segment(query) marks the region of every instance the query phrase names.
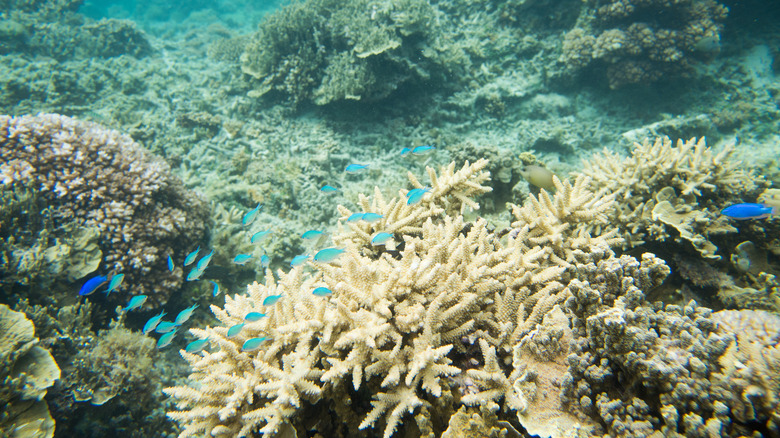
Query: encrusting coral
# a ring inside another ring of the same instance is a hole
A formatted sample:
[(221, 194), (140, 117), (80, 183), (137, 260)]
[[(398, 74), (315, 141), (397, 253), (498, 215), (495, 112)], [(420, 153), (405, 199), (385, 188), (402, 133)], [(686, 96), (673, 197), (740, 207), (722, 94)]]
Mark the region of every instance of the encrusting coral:
[(606, 2), (588, 2), (598, 7), (584, 7), (581, 12), (576, 27), (565, 34), (561, 59), (572, 71), (597, 66), (599, 71), (605, 71), (610, 88), (617, 88), (629, 84), (652, 82), (671, 76), (677, 76), (690, 73), (696, 60), (708, 60), (720, 51), (720, 34), (729, 9), (714, 0), (683, 0), (670, 2), (666, 0), (614, 0)]
[(38, 340), (35, 336), (33, 323), (22, 313), (14, 311), (4, 304), (0, 304), (0, 401), (3, 407), (0, 417), (0, 436), (49, 438), (53, 437), (55, 424), (43, 399), (49, 389), (60, 376), (60, 370), (49, 351), (37, 345)]
[(181, 270), (169, 273), (165, 261), (167, 255), (177, 258), (204, 238), (209, 211), (207, 204), (197, 195), (185, 189), (182, 182), (171, 174), (169, 167), (165, 162), (149, 153), (127, 136), (95, 124), (55, 114), (18, 117), (0, 116), (0, 183), (5, 187), (18, 187), (33, 191), (47, 202), (52, 211), (55, 226), (73, 222), (97, 230), (100, 234), (99, 241), (104, 257), (102, 265), (106, 272), (126, 273), (125, 284), (132, 284), (134, 294), (149, 294), (151, 303), (164, 303), (170, 293), (181, 285)]

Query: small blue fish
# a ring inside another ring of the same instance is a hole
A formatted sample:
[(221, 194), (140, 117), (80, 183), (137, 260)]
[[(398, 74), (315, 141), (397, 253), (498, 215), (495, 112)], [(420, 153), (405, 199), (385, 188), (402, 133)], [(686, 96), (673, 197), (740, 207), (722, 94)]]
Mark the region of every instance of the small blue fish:
[(127, 306), (123, 309), (125, 312), (137, 309), (143, 305), (147, 298), (147, 296), (145, 295), (138, 295), (131, 298)]
[(230, 338), (234, 337), (240, 333), (244, 327), (245, 323), (240, 323), (230, 327), (227, 332), (227, 337)]
[(262, 206), (259, 202), (257, 206), (258, 207), (256, 207), (245, 214), (242, 219), (242, 223), (244, 226), (248, 225), (254, 220)]
[(176, 333), (177, 332), (174, 331), (164, 334), (158, 339), (157, 346), (158, 349), (161, 349), (169, 345), (172, 341), (176, 334)]
[(198, 269), (196, 265), (190, 272), (189, 272), (186, 278), (187, 281), (195, 281), (199, 279), (202, 274), (203, 274), (204, 270)]
[(724, 208), (721, 212), (721, 214), (737, 220), (760, 219), (768, 217), (779, 213), (777, 207), (768, 206), (764, 204), (752, 203), (740, 203)]
[(371, 244), (377, 246), (386, 244), (393, 239), (393, 234), (385, 232), (380, 232), (375, 235), (371, 240)]
[(346, 166), (345, 171), (352, 174), (360, 172), (365, 170), (369, 167), (368, 165), (356, 164), (350, 164)]
[(245, 352), (250, 352), (259, 349), (262, 343), (267, 340), (267, 337), (263, 337), (251, 338), (244, 342), (242, 346), (241, 350)]
[(324, 233), (323, 231), (315, 230), (309, 230), (305, 232), (300, 236), (304, 239), (314, 239), (319, 237), (323, 235)]
[(256, 233), (253, 234), (250, 239), (250, 243), (254, 244), (259, 242), (264, 238), (271, 234), (273, 232), (269, 230), (270, 231), (260, 231)]
[(214, 249), (212, 249), (209, 253), (198, 261), (196, 265), (197, 269), (201, 271), (205, 270), (212, 258), (214, 253)]
[(313, 295), (322, 297), (332, 295), (332, 291), (326, 287), (318, 287), (313, 290)]
[(331, 194), (339, 191), (338, 190), (338, 189), (332, 186), (328, 185), (324, 185), (320, 190), (322, 192), (326, 194)]
[(209, 282), (213, 284), (213, 287), (212, 296), (215, 297), (220, 293), (220, 289), (218, 284), (216, 282), (209, 280)]
[(309, 255), (303, 254), (301, 255), (295, 256), (292, 260), (290, 264), (291, 267), (294, 267), (302, 265), (309, 257)]
[(402, 148), (400, 155), (403, 156), (401, 157), (405, 156), (411, 152), (411, 149), (407, 147)]
[(278, 302), (282, 297), (281, 293), (280, 295), (273, 295), (266, 297), (263, 301), (262, 305), (265, 306), (272, 306)]
[(208, 344), (208, 338), (205, 339), (197, 340), (191, 342), (185, 347), (185, 351), (192, 354), (197, 353), (203, 350)]
[(168, 255), (167, 258), (167, 263), (169, 271), (172, 272), (174, 271), (174, 263), (170, 255)]
[(191, 264), (195, 259), (200, 249), (199, 245), (198, 248), (192, 252), (188, 254), (185, 258), (183, 266), (187, 266)]
[(155, 329), (155, 332), (160, 333), (169, 333), (176, 330), (179, 327), (176, 323), (168, 321), (161, 321), (163, 322), (159, 322), (159, 323)]
[(235, 256), (233, 262), (234, 260), (234, 263), (239, 265), (243, 265), (247, 263), (252, 259), (253, 255), (251, 254), (240, 254), (236, 256)]
[(261, 319), (266, 316), (266, 314), (258, 312), (251, 312), (246, 315), (244, 319), (248, 322), (255, 322)]
[(107, 289), (105, 292), (107, 296), (108, 295), (120, 286), (124, 278), (124, 274), (120, 273), (112, 276)]
[(177, 316), (173, 322), (177, 325), (181, 325), (189, 319), (196, 308), (199, 307), (197, 303), (181, 311)]
[(317, 252), (314, 257), (314, 261), (322, 263), (328, 263), (333, 261), (346, 251), (342, 248), (326, 248)]
[(363, 219), (364, 213), (353, 213), (347, 218), (347, 222), (355, 222), (359, 221)]
[(143, 328), (142, 333), (145, 335), (156, 329), (161, 319), (166, 315), (166, 311), (161, 311), (158, 315), (154, 316), (147, 321)]
[(79, 296), (84, 296), (92, 294), (97, 289), (107, 282), (107, 277), (103, 276), (97, 276), (90, 279), (83, 284), (79, 291)]
[(419, 203), (422, 199), (425, 194), (431, 190), (427, 186), (422, 188), (417, 188), (409, 190), (407, 194), (407, 205), (411, 205)]
[(435, 150), (436, 149), (434, 146), (430, 145), (422, 145), (424, 146), (420, 146), (414, 147), (410, 152), (414, 155), (423, 155), (431, 152)]
[(383, 215), (376, 213), (370, 212), (368, 212), (363, 214), (362, 220), (371, 223), (375, 222), (383, 218)]
[(269, 266), (270, 264), (270, 259), (267, 255), (263, 254), (260, 259), (261, 265), (261, 266), (265, 268)]

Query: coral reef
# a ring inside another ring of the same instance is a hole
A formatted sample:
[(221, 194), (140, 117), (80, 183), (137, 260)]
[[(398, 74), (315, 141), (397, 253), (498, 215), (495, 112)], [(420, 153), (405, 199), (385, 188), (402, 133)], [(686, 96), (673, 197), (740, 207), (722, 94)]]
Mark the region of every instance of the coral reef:
[(566, 33), (563, 43), (561, 61), (569, 68), (576, 71), (586, 68), (605, 71), (610, 88), (618, 88), (627, 84), (645, 83), (689, 73), (697, 60), (708, 60), (720, 51), (720, 36), (728, 9), (716, 0), (685, 0), (672, 2), (665, 0), (615, 0), (606, 2), (590, 2), (582, 11), (575, 27)]
[(704, 139), (672, 142), (668, 137), (661, 137), (652, 142), (636, 143), (630, 157), (622, 157), (618, 154), (607, 150), (583, 162), (582, 174), (591, 178), (589, 188), (594, 191), (604, 190), (614, 195), (616, 208), (608, 213), (610, 223), (620, 228), (627, 248), (636, 247), (648, 241), (687, 241), (704, 258), (721, 259), (711, 237), (737, 231), (719, 211), (731, 204), (754, 198), (765, 184), (764, 180), (736, 159), (734, 148), (727, 145), (717, 152), (706, 146)]
[(463, 68), (469, 60), (456, 45), (445, 44), (447, 37), (443, 30), (446, 17), (428, 2), (417, 0), (371, 2), (367, 0), (336, 1), (332, 0), (308, 0), (289, 4), (267, 16), (260, 25), (260, 29), (247, 44), (241, 59), (241, 70), (255, 80), (251, 96), (261, 96), (271, 91), (277, 92), (294, 105), (309, 102), (319, 105), (348, 100), (369, 101), (383, 99), (402, 86), (428, 83), (446, 73)]
[[(373, 197), (360, 196), (359, 205), (366, 211), (382, 214), (381, 220), (370, 224), (346, 222), (333, 239), (346, 250), (334, 263), (312, 263), (313, 275), (300, 268), (278, 273), (278, 281), (268, 274), (265, 284), (250, 284), (247, 294), (226, 298), (225, 308), (211, 307), (223, 326), (191, 330), (198, 338), (208, 339), (216, 350), (199, 354), (181, 353), (193, 367), (192, 386), (179, 386), (164, 390), (177, 400), (179, 408), (168, 415), (183, 425), (182, 437), (202, 434), (242, 436), (251, 432), (278, 433), (286, 423), (301, 428), (308, 410), (326, 408), (340, 421), (315, 427), (328, 436), (352, 435), (377, 424), (388, 438), (400, 427), (428, 437), (442, 432), (459, 399), (468, 404), (497, 401), (512, 389), (505, 382), (498, 390), (486, 373), (497, 372), (496, 350), (502, 358), (511, 356), (511, 347), (532, 329), (550, 309), (565, 302), (564, 284), (557, 281), (574, 261), (605, 257), (614, 234), (592, 239), (581, 223), (553, 229), (572, 238), (544, 239), (545, 221), (526, 222), (518, 217), (519, 232), (504, 245), (482, 219), (466, 223), (460, 213), (467, 208), (479, 208), (471, 197), (488, 191), (485, 159), (456, 170), (453, 164), (437, 173), (429, 168), (430, 190), (419, 203), (408, 205), (404, 191), (387, 201), (377, 188)], [(551, 207), (548, 217), (595, 219), (612, 201), (586, 193), (584, 179), (573, 185), (557, 181), (559, 193), (527, 209)], [(382, 250), (370, 245), (370, 235), (378, 229), (393, 233), (398, 243), (395, 249)], [(268, 316), (246, 326), (239, 335), (227, 337), (227, 328), (243, 322), (246, 313), (255, 310)], [(471, 384), (466, 383), (466, 369), (476, 368), (466, 357), (477, 348), (477, 338), (484, 355), (485, 371), (468, 373)], [(266, 335), (265, 346), (256, 352), (241, 351), (244, 341)], [(334, 294), (327, 298), (314, 296), (312, 289), (327, 286)], [(525, 410), (520, 398), (506, 395), (513, 409)], [(264, 299), (278, 294), (283, 298), (275, 305), (263, 306)], [(469, 386), (483, 389), (477, 395), (463, 396)], [(414, 414), (415, 424), (402, 421), (406, 414)], [(409, 177), (414, 188), (423, 186), (413, 175)], [(340, 205), (339, 210), (344, 219), (351, 211)], [(585, 252), (581, 244), (594, 245)]]
[(49, 411), (47, 404), (43, 399), (49, 389), (60, 376), (60, 370), (49, 351), (37, 345), (38, 340), (35, 336), (33, 323), (22, 313), (14, 311), (4, 304), (0, 304), (0, 401), (3, 407), (0, 417), (0, 436), (52, 438), (55, 425)]
[(99, 244), (104, 256), (102, 266), (103, 272), (122, 272), (126, 274), (125, 284), (132, 284), (134, 294), (150, 295), (150, 303), (164, 303), (170, 293), (181, 285), (181, 270), (169, 273), (164, 260), (169, 254), (177, 260), (204, 238), (209, 212), (208, 206), (199, 196), (185, 189), (180, 180), (170, 174), (169, 167), (160, 159), (151, 155), (128, 137), (94, 124), (54, 114), (43, 114), (38, 116), (0, 117), (0, 183), (6, 188), (21, 188), (34, 191), (37, 196), (45, 199), (55, 225), (73, 222), (99, 232)]

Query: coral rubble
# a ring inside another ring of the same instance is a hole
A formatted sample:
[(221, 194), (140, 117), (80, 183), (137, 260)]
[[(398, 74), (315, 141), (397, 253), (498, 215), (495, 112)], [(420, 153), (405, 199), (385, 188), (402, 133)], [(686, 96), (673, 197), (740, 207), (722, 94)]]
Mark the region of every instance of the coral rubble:
[(204, 238), (209, 211), (208, 206), (199, 196), (185, 189), (180, 180), (172, 175), (167, 164), (146, 151), (128, 137), (98, 125), (55, 114), (43, 114), (35, 116), (0, 116), (0, 182), (5, 189), (16, 187), (32, 191), (46, 201), (46, 207), (52, 210), (55, 226), (73, 222), (99, 232), (99, 244), (104, 256), (102, 266), (105, 272), (123, 272), (127, 275), (125, 282), (133, 285), (134, 294), (149, 294), (152, 302), (164, 303), (170, 293), (181, 285), (181, 272), (169, 273), (165, 261), (167, 255), (178, 256)]

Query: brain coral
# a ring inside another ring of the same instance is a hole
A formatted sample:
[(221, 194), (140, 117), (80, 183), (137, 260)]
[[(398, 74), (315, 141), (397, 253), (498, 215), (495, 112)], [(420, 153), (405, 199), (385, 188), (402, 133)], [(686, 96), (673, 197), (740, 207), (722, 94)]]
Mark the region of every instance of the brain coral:
[(55, 222), (61, 224), (73, 222), (99, 230), (99, 243), (104, 255), (102, 272), (122, 272), (126, 274), (124, 283), (132, 287), (133, 294), (148, 294), (152, 303), (164, 303), (170, 293), (181, 285), (181, 271), (168, 272), (165, 259), (170, 253), (176, 259), (204, 238), (209, 211), (205, 201), (185, 188), (180, 180), (172, 175), (166, 163), (146, 151), (129, 137), (95, 124), (55, 114), (18, 117), (0, 116), (0, 185), (32, 189), (47, 200)]
[(610, 87), (615, 88), (628, 84), (659, 80), (663, 77), (688, 73), (695, 58), (707, 59), (719, 50), (719, 45), (722, 23), (729, 9), (714, 0), (615, 0), (606, 2), (590, 2), (601, 4), (594, 8), (584, 8), (577, 27), (567, 32), (564, 39), (562, 61), (572, 70), (579, 70), (590, 66), (605, 70)]

